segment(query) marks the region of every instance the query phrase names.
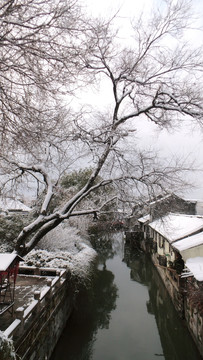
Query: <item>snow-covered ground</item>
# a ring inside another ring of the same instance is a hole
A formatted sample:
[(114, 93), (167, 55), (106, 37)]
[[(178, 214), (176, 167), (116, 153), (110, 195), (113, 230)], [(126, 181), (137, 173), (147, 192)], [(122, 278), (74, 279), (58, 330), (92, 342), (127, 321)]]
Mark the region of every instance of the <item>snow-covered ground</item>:
[(77, 229), (72, 227), (68, 227), (66, 224), (62, 224), (47, 234), (40, 242), (37, 248), (31, 251), (24, 259), (25, 261), (23, 265), (35, 266), (61, 268), (68, 268), (71, 272), (72, 275), (85, 280), (89, 273), (91, 266), (90, 266), (96, 257), (97, 254), (88, 241), (80, 237)]

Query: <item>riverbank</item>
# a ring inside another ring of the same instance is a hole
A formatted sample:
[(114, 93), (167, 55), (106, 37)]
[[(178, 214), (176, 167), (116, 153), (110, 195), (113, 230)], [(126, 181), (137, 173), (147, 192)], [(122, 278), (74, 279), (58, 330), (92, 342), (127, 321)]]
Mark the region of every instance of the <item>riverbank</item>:
[(74, 306), (74, 301), (81, 289), (90, 286), (92, 265), (97, 255), (88, 242), (79, 236), (75, 228), (61, 227), (58, 230), (53, 232), (39, 244), (39, 248), (30, 252), (24, 259), (25, 261), (20, 269), (19, 280), (23, 273), (26, 277), (26, 281), (30, 284), (34, 281), (38, 281), (42, 279), (46, 282), (45, 288), (36, 290), (33, 286), (33, 292), (30, 296), (28, 305), (25, 301), (16, 298), (16, 304), (20, 303), (20, 307), (17, 308), (14, 316), (10, 315), (13, 321), (9, 321), (9, 326), (0, 333), (0, 360), (7, 360), (19, 358), (25, 360), (40, 360), (49, 359), (54, 348), (65, 326)]

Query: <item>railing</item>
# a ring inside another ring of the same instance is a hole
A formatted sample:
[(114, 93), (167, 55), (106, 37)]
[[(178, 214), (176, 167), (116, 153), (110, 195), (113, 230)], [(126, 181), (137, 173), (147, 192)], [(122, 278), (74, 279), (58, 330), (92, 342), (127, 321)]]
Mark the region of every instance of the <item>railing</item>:
[(22, 307), (17, 308), (15, 312), (16, 314), (16, 318), (11, 324), (4, 332), (4, 335), (8, 337), (12, 337), (17, 330), (19, 335), (21, 335), (25, 329), (25, 325), (27, 321), (32, 315), (36, 316), (41, 310), (48, 300), (50, 300), (52, 296), (60, 286), (64, 283), (66, 276), (67, 271), (63, 270), (47, 268), (26, 267), (22, 267), (21, 270), (28, 270), (33, 272), (32, 276), (33, 275), (40, 275), (46, 273), (55, 274), (54, 279), (48, 279), (46, 288), (41, 291), (34, 291), (34, 299), (30, 305), (26, 308)]
[(19, 274), (22, 275), (26, 275), (43, 276), (56, 276), (60, 271), (59, 269), (55, 268), (51, 268), (31, 266), (26, 266), (22, 265), (24, 266), (20, 266), (19, 270)]

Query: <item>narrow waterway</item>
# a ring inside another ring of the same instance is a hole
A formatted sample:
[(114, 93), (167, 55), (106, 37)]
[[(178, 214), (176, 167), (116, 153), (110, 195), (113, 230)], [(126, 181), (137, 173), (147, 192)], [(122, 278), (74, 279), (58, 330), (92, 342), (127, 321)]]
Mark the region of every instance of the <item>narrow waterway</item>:
[(95, 269), (95, 274), (91, 289), (83, 293), (64, 331), (52, 356), (51, 360), (151, 360), (155, 359), (178, 360), (192, 360), (201, 359), (187, 329), (177, 315), (156, 270), (148, 257), (144, 253), (137, 251), (132, 252), (130, 248), (124, 244), (122, 233), (113, 233), (95, 237), (92, 241), (93, 245), (99, 254), (98, 263)]

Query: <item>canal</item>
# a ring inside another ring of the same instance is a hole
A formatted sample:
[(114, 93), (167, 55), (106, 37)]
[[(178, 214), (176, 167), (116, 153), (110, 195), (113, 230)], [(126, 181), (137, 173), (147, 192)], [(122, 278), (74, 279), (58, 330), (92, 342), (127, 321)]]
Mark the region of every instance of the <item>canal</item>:
[(132, 251), (124, 242), (122, 232), (92, 237), (92, 243), (99, 255), (91, 288), (87, 291), (83, 291), (79, 301), (53, 353), (51, 360), (151, 360), (155, 359), (178, 360), (196, 360), (201, 358), (183, 321), (179, 319), (157, 272), (147, 255), (139, 251)]

